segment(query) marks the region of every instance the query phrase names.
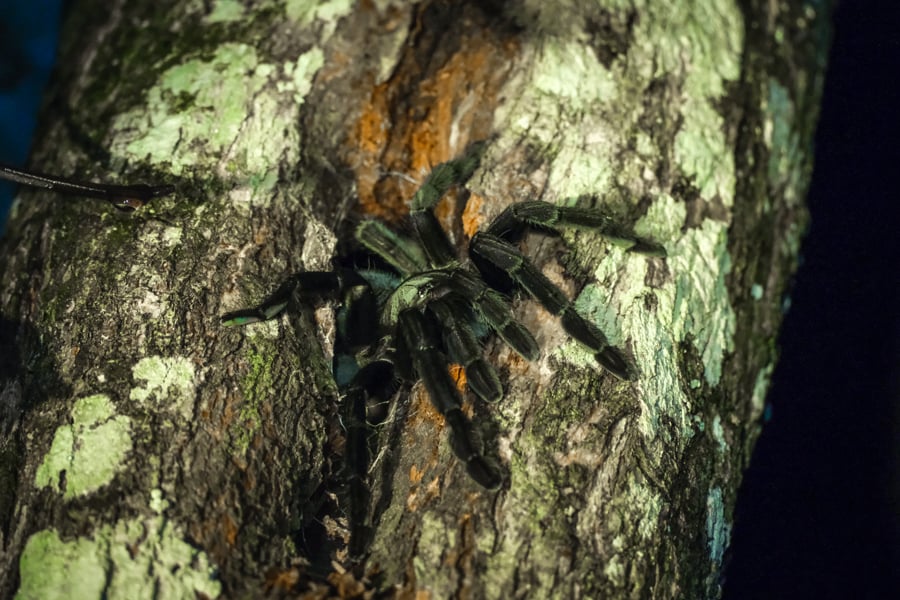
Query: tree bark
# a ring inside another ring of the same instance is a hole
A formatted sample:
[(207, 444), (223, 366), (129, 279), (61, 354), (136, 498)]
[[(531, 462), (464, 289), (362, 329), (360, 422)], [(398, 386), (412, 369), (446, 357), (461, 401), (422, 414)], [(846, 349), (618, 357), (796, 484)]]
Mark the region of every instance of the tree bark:
[[(175, 183), (177, 192), (132, 214), (117, 213), (101, 202), (22, 191), (3, 245), (0, 465), (0, 597), (257, 597), (267, 589), (300, 594), (315, 589), (347, 597), (374, 588), (401, 596), (687, 598), (717, 597), (737, 488), (759, 430), (785, 299), (806, 220), (804, 204), (828, 38), (828, 8), (820, 3), (611, 1), (407, 2), (381, 0), (267, 3), (81, 0), (65, 24), (59, 69), (32, 161), (40, 169), (114, 182)], [(443, 423), (419, 385), (402, 390), (377, 435), (378, 452), (370, 468), (372, 540), (366, 560), (354, 565), (347, 555), (347, 496), (342, 483), (341, 401), (330, 370), (330, 310), (298, 307), (281, 320), (229, 330), (219, 324), (221, 314), (259, 302), (293, 271), (327, 269), (361, 215), (401, 222), (411, 195), (430, 169), (483, 138), (491, 141), (466, 195), (438, 210), (458, 243), (513, 202), (530, 199), (600, 206), (617, 222), (665, 245), (668, 258), (634, 256), (590, 233), (527, 237), (524, 250), (636, 364), (636, 380), (623, 383), (602, 372), (534, 302), (516, 301), (516, 313), (544, 347), (540, 361), (527, 363), (494, 341), (486, 349), (504, 376), (505, 397), (495, 405), (469, 407), (488, 456), (501, 466), (506, 481), (497, 493), (478, 488), (449, 450)]]

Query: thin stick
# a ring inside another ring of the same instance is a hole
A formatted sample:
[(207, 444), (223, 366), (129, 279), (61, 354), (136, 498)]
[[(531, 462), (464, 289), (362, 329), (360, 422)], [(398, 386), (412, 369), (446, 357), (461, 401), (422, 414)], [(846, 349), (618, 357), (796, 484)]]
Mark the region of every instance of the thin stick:
[(128, 211), (140, 208), (152, 199), (157, 197), (166, 196), (174, 192), (174, 186), (170, 185), (151, 186), (143, 184), (129, 185), (115, 185), (81, 181), (65, 177), (42, 174), (37, 172), (20, 169), (0, 163), (0, 178), (23, 185), (47, 189), (63, 194), (106, 200), (118, 209)]

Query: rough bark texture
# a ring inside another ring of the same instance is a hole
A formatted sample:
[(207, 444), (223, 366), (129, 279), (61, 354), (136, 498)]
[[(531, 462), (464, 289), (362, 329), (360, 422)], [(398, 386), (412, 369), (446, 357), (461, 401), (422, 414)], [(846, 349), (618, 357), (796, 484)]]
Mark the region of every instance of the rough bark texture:
[[(820, 3), (717, 0), (689, 3), (660, 1), (360, 2), (83, 2), (74, 6), (65, 29), (61, 63), (32, 162), (41, 169), (111, 181), (173, 182), (178, 193), (134, 214), (117, 214), (101, 203), (23, 191), (4, 242), (0, 301), (3, 361), (0, 376), (0, 565), (2, 597), (168, 597), (254, 597), (266, 588), (301, 593), (330, 578), (333, 593), (350, 597), (355, 585), (434, 597), (520, 597), (715, 598), (737, 489), (758, 432), (785, 296), (807, 215), (803, 207), (827, 40), (827, 7)], [(591, 203), (668, 249), (667, 259), (636, 257), (589, 233), (526, 240), (526, 251), (633, 360), (640, 374), (633, 383), (613, 380), (561, 334), (560, 325), (532, 302), (517, 302), (517, 313), (545, 347), (540, 362), (527, 364), (498, 343), (487, 344), (508, 391), (498, 405), (471, 407), (488, 456), (502, 465), (507, 480), (498, 493), (487, 493), (470, 480), (448, 449), (442, 422), (419, 387), (403, 392), (377, 438), (381, 452), (372, 466), (374, 536), (367, 561), (346, 572), (346, 501), (339, 483), (342, 443), (339, 395), (330, 374), (328, 311), (297, 310), (279, 321), (233, 330), (218, 325), (221, 313), (258, 302), (288, 273), (326, 267), (353, 214), (401, 220), (411, 193), (432, 166), (459, 154), (472, 140), (492, 139), (464, 206), (449, 203), (440, 210), (459, 242), (510, 203), (526, 199)]]

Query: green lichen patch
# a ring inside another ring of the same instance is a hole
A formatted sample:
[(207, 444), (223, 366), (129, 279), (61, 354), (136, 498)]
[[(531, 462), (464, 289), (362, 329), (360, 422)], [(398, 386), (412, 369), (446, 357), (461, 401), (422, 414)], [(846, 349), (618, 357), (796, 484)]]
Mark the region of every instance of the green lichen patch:
[(71, 413), (71, 423), (59, 427), (55, 433), (51, 446), (35, 474), (35, 487), (52, 487), (66, 498), (89, 494), (109, 483), (124, 466), (126, 456), (132, 450), (131, 431), (131, 419), (124, 415), (117, 415), (110, 399), (104, 395), (94, 395), (76, 400)]
[(245, 18), (245, 8), (241, 3), (236, 0), (216, 0), (212, 3), (212, 12), (204, 18), (207, 23), (222, 23), (239, 21)]
[(764, 139), (769, 147), (768, 177), (772, 188), (783, 190), (783, 198), (789, 202), (799, 202), (801, 198), (800, 194), (804, 188), (802, 182), (807, 181), (808, 175), (805, 168), (808, 153), (800, 148), (799, 135), (793, 128), (797, 121), (794, 112), (794, 106), (788, 90), (774, 79), (769, 79), (769, 95), (766, 102), (764, 133)]
[[(263, 62), (252, 46), (236, 43), (226, 43), (217, 47), (212, 56), (187, 60), (164, 71), (154, 86), (148, 90), (143, 104), (118, 116), (112, 127), (111, 153), (128, 158), (165, 164), (168, 171), (178, 175), (204, 164), (218, 164), (219, 176), (247, 184), (252, 181), (267, 184), (266, 192), (277, 180), (276, 166), (281, 158), (293, 163), (301, 145), (296, 115), (297, 105), (311, 88), (312, 81), (323, 61), (320, 50), (313, 50), (282, 66)], [(234, 13), (232, 3), (220, 2), (218, 14), (224, 18)], [(203, 140), (203, 144), (194, 144), (189, 140)]]
[(728, 445), (726, 440), (721, 418), (719, 415), (715, 415), (712, 425), (712, 431), (713, 437), (717, 444), (720, 452), (725, 453)]
[[(597, 283), (586, 285), (575, 306), (600, 327), (615, 346), (629, 340), (644, 392), (641, 396), (642, 407), (639, 422), (642, 432), (650, 438), (656, 437), (663, 414), (678, 425), (682, 436), (688, 438), (693, 435), (690, 403), (679, 382), (678, 356), (680, 343), (689, 339), (701, 358), (704, 377), (708, 385), (717, 385), (721, 377), (724, 359), (733, 348), (736, 317), (730, 302), (726, 281), (732, 263), (727, 249), (726, 224), (707, 219), (699, 227), (675, 234), (686, 213), (685, 205), (664, 194), (651, 205), (646, 214), (636, 225), (636, 230), (655, 239), (669, 239), (666, 267), (672, 275), (656, 288), (648, 289), (646, 282), (647, 270), (651, 268), (647, 258), (612, 250), (599, 264), (594, 274)], [(653, 295), (656, 309), (650, 314), (644, 308), (647, 295)]]
[[(735, 318), (725, 281), (732, 264), (727, 248), (727, 221), (709, 218), (682, 233), (687, 214), (684, 202), (668, 194), (655, 174), (661, 161), (674, 160), (674, 167), (694, 183), (703, 199), (731, 207), (735, 190), (734, 166), (725, 124), (717, 108), (728, 84), (738, 78), (744, 26), (739, 8), (733, 2), (672, 4), (637, 1), (611, 5), (610, 10), (626, 13), (639, 7), (642, 17), (635, 24), (627, 50), (606, 66), (589, 51), (577, 50), (566, 36), (543, 35), (539, 45), (524, 47), (533, 57), (528, 70), (512, 83), (510, 96), (522, 99), (498, 110), (497, 129), (504, 132), (495, 145), (499, 152), (527, 144), (545, 163), (544, 169), (531, 175), (538, 187), (554, 194), (546, 200), (591, 197), (606, 199), (611, 215), (628, 214), (641, 196), (653, 199), (634, 227), (637, 234), (664, 243), (669, 255), (653, 268), (654, 290), (647, 286), (650, 258), (632, 255), (582, 234), (568, 237), (575, 243), (574, 265), (595, 268), (596, 283), (587, 284), (575, 305), (603, 330), (613, 345), (631, 344), (649, 405), (642, 412), (642, 430), (652, 438), (664, 413), (678, 425), (684, 438), (692, 435), (688, 397), (672, 397), (671, 390), (678, 389), (677, 344), (690, 338), (701, 356), (706, 383), (716, 386), (721, 378), (723, 361), (734, 345)], [(664, 80), (683, 86), (675, 97), (681, 119), (676, 129), (645, 132), (648, 86)], [(584, 367), (589, 356), (568, 345), (555, 355), (563, 361)], [(653, 157), (656, 138), (670, 138), (669, 156)], [(636, 143), (643, 163), (634, 156)], [(594, 10), (584, 6), (582, 17)]]
[(312, 81), (317, 71), (321, 68), (324, 63), (324, 54), (320, 48), (314, 48), (309, 51), (299, 56), (295, 62), (289, 62), (284, 65), (285, 74), (289, 83), (280, 84), (279, 88), (289, 89), (291, 85), (295, 94), (294, 98), (297, 105), (302, 104), (304, 98), (312, 90)]
[(200, 593), (215, 599), (221, 592), (221, 585), (216, 576), (216, 570), (206, 553), (185, 542), (181, 530), (162, 516), (142, 521), (136, 520), (118, 523), (114, 530), (101, 532), (109, 538), (108, 554), (113, 570), (106, 597), (129, 599), (177, 598), (194, 599)]
[(735, 173), (733, 160), (725, 134), (724, 120), (715, 107), (724, 94), (726, 84), (739, 76), (744, 27), (742, 15), (737, 3), (728, 0), (717, 2), (698, 1), (674, 3), (640, 0), (621, 4), (623, 10), (636, 9), (646, 17), (637, 21), (627, 59), (629, 68), (639, 70), (647, 79), (669, 75), (683, 79), (683, 91), (680, 97), (683, 122), (675, 140), (675, 157), (683, 172), (693, 177), (702, 197), (708, 200), (718, 196), (726, 206), (730, 206), (734, 197)]
[(342, 17), (350, 13), (356, 4), (353, 0), (287, 0), (285, 7), (286, 16), (291, 20), (305, 26), (312, 24), (316, 20), (334, 23)]
[[(182, 140), (202, 139), (211, 152), (222, 153), (237, 137), (254, 94), (260, 90), (266, 81), (254, 49), (243, 44), (224, 44), (210, 60), (194, 59), (170, 68), (162, 74), (158, 84), (148, 91), (146, 105), (119, 116), (114, 126), (114, 131), (121, 131), (113, 145), (122, 155), (148, 159), (154, 163), (173, 161), (171, 171), (179, 175), (183, 167), (200, 161), (190, 144), (181, 144)], [(129, 136), (127, 132), (136, 121), (142, 122), (140, 132)]]
[(195, 396), (195, 367), (188, 359), (180, 357), (166, 357), (152, 356), (141, 359), (132, 369), (135, 380), (143, 380), (146, 384), (131, 389), (130, 399), (146, 404), (155, 399), (154, 409), (165, 408), (176, 412), (184, 419), (189, 419), (193, 415)]
[(769, 386), (773, 369), (773, 364), (768, 364), (759, 371), (754, 386), (751, 399), (751, 406), (754, 412), (754, 416), (757, 417), (762, 414), (765, 406), (765, 399)]
[(56, 531), (51, 529), (37, 532), (30, 537), (22, 553), (19, 564), (20, 572), (20, 587), (15, 597), (18, 600), (41, 600), (49, 598), (78, 598), (87, 600), (102, 598), (105, 586), (106, 566), (103, 558), (96, 550), (96, 543), (89, 539), (79, 538), (70, 542), (63, 542)]
[(707, 513), (706, 530), (710, 559), (714, 564), (714, 568), (717, 573), (719, 565), (721, 565), (725, 550), (728, 546), (730, 539), (731, 525), (727, 522), (722, 490), (718, 487), (713, 487), (707, 497)]
[(221, 585), (206, 553), (185, 542), (181, 530), (161, 516), (151, 518), (121, 521), (113, 526), (102, 526), (90, 537), (80, 537), (65, 542), (54, 529), (37, 532), (30, 537), (21, 556), (19, 564), (21, 583), (16, 599), (76, 598), (80, 600), (105, 599), (136, 600), (162, 598), (193, 600), (201, 594), (213, 599), (221, 594)]
[(262, 425), (261, 406), (276, 394), (272, 378), (273, 371), (277, 368), (274, 363), (278, 353), (277, 345), (271, 339), (267, 339), (261, 336), (257, 336), (248, 339), (252, 347), (248, 356), (249, 366), (249, 371), (243, 378), (241, 385), (243, 400), (239, 412), (239, 418), (234, 421), (232, 449), (239, 454), (245, 454), (250, 444), (259, 431)]
[(551, 97), (555, 103), (561, 97), (573, 102), (565, 104), (565, 109), (574, 112), (584, 110), (597, 101), (608, 102), (616, 98), (616, 83), (611, 73), (599, 62), (591, 49), (586, 45), (575, 40), (555, 39), (553, 43), (546, 44), (534, 65), (532, 73), (532, 83), (536, 91)]
[(456, 543), (456, 532), (447, 528), (439, 518), (430, 513), (424, 514), (420, 523), (420, 532), (419, 547), (421, 554), (413, 557), (413, 565), (417, 580), (424, 582), (434, 582), (435, 574), (433, 570), (434, 565), (441, 564), (445, 549), (454, 547)]

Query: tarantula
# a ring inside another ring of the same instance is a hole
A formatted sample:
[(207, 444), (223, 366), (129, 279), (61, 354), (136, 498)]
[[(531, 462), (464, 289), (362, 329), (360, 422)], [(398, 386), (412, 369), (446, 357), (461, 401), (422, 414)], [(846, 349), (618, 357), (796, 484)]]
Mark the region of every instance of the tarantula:
[[(660, 245), (628, 235), (596, 209), (557, 206), (543, 201), (526, 201), (511, 205), (468, 242), (468, 259), (459, 257), (432, 210), (451, 186), (465, 183), (479, 165), (483, 142), (459, 158), (437, 165), (412, 198), (409, 219), (411, 235), (396, 232), (378, 220), (364, 220), (355, 228), (355, 241), (364, 250), (380, 258), (390, 269), (337, 266), (334, 270), (295, 273), (258, 306), (225, 314), (221, 319), (225, 325), (243, 325), (280, 316), (293, 298), (303, 302), (338, 301), (333, 374), (344, 397), (354, 404), (347, 450), (348, 462), (365, 473), (368, 458), (365, 436), (358, 431), (365, 423), (365, 398), (385, 399), (394, 372), (407, 382), (422, 380), (433, 404), (449, 425), (451, 447), (474, 481), (491, 490), (502, 484), (501, 474), (482, 454), (461, 409), (462, 399), (448, 368), (453, 362), (463, 367), (468, 389), (487, 403), (500, 400), (504, 391), (495, 369), (485, 360), (480, 340), (492, 331), (527, 361), (538, 359), (539, 347), (531, 333), (515, 319), (507, 293), (517, 288), (525, 291), (561, 320), (564, 330), (592, 351), (597, 362), (616, 377), (629, 380), (632, 370), (622, 353), (610, 345), (602, 332), (577, 312), (571, 301), (522, 254), (515, 244), (528, 229), (552, 231), (568, 227), (589, 229), (625, 243), (630, 250), (660, 257), (666, 254)], [(366, 494), (359, 472), (354, 479), (358, 494)]]

